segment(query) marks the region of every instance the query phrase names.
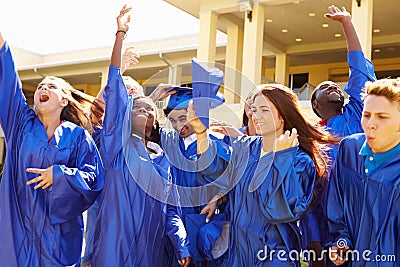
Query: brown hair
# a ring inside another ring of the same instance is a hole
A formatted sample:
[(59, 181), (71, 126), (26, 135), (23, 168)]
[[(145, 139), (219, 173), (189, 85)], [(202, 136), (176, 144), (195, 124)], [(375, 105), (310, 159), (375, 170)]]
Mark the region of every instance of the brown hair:
[(365, 91), (363, 94), (363, 98), (364, 100), (369, 96), (367, 95), (383, 96), (387, 98), (390, 102), (399, 102), (400, 104), (400, 77), (396, 78), (398, 79), (381, 79), (374, 82), (370, 82), (370, 81), (365, 84)]
[(253, 99), (257, 96), (264, 95), (274, 104), (283, 120), (284, 120), (284, 131), (288, 130), (291, 131), (293, 127), (297, 129), (298, 133), (299, 147), (311, 157), (316, 167), (317, 175), (317, 179), (324, 179), (326, 175), (327, 167), (329, 160), (327, 152), (329, 149), (328, 144), (338, 145), (340, 141), (339, 137), (334, 136), (320, 128), (313, 126), (303, 114), (300, 107), (297, 97), (290, 89), (280, 84), (264, 84), (257, 87), (261, 91), (255, 95)]
[(88, 130), (91, 134), (93, 132), (93, 128), (97, 127), (101, 128), (101, 119), (104, 113), (104, 111), (96, 102), (94, 97), (84, 93), (72, 87), (68, 82), (61, 78), (53, 76), (47, 76), (45, 79), (56, 81), (63, 93), (63, 97), (68, 100), (68, 104), (63, 109), (60, 116), (60, 120), (66, 120), (72, 122), (77, 125)]

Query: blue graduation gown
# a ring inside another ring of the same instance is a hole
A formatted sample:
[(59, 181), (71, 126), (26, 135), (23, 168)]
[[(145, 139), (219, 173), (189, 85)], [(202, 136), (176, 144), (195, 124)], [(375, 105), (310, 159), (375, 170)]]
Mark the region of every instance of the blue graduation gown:
[(100, 145), (105, 164), (105, 186), (99, 201), (100, 205), (94, 237), (94, 242), (92, 266), (137, 266), (156, 267), (161, 266), (164, 246), (164, 235), (169, 236), (173, 245), (178, 258), (190, 256), (186, 234), (180, 215), (180, 208), (166, 203), (179, 203), (178, 195), (171, 176), (168, 162), (163, 154), (151, 159), (141, 140), (136, 136), (130, 134), (132, 101), (128, 96), (118, 68), (110, 65), (108, 83), (106, 89), (106, 112), (100, 139)]
[[(363, 132), (361, 124), (361, 120), (363, 107), (363, 101), (360, 95), (367, 81), (376, 81), (373, 64), (365, 58), (362, 51), (355, 50), (348, 53), (348, 63), (350, 70), (350, 74), (347, 86), (346, 85), (345, 90), (349, 95), (349, 102), (343, 107), (343, 113), (329, 119), (326, 125), (326, 130), (331, 133), (343, 137), (357, 133)], [(306, 249), (309, 243), (318, 241), (324, 243), (328, 242), (328, 228), (325, 216), (322, 211), (326, 201), (326, 192), (323, 192), (324, 189), (322, 184), (318, 184), (316, 198), (309, 211), (300, 222), (300, 227), (302, 232), (303, 244), (303, 248)], [(334, 162), (338, 147), (335, 145), (329, 153), (331, 164)], [(330, 164), (329, 170), (332, 166)]]
[[(292, 148), (259, 157), (262, 146), (262, 137), (252, 137), (244, 136), (232, 142), (232, 156), (226, 172), (222, 175), (225, 179), (219, 179), (215, 181), (229, 192), (229, 209), (231, 226), (229, 236), (229, 255), (228, 266), (300, 266), (299, 261), (290, 261), (288, 254), (291, 249), (300, 252), (301, 246), (300, 231), (295, 222), (304, 214), (312, 200), (314, 183), (316, 174), (314, 163), (308, 155), (297, 147)], [(288, 261), (280, 261), (275, 253), (272, 258), (263, 259), (265, 248), (268, 253), (272, 250), (285, 250)]]
[(329, 119), (327, 123), (328, 131), (339, 136), (347, 136), (355, 133), (359, 133), (363, 132), (361, 124), (361, 120), (363, 105), (363, 101), (360, 95), (367, 81), (376, 81), (376, 77), (374, 71), (374, 66), (369, 60), (365, 58), (362, 51), (355, 50), (348, 52), (348, 63), (350, 70), (350, 74), (347, 86), (345, 88), (346, 93), (350, 95), (349, 103), (344, 106), (343, 113)]
[[(194, 162), (198, 159), (197, 148), (197, 141), (192, 142), (186, 149), (183, 140), (175, 131), (171, 132), (164, 129), (161, 132), (163, 146), (168, 159), (172, 160), (171, 169), (172, 174), (176, 179), (176, 183), (179, 187), (178, 188), (180, 198), (180, 202), (182, 206), (182, 218), (187, 232), (198, 231), (198, 229), (190, 229), (186, 223), (186, 214), (200, 214), (201, 210), (209, 201), (213, 197), (219, 192), (219, 188), (211, 184), (212, 180), (220, 175), (223, 170), (222, 166), (220, 172), (214, 172), (214, 169), (206, 169), (197, 171), (189, 165), (185, 167), (183, 161), (189, 160)], [(220, 139), (210, 134), (211, 142), (216, 146), (216, 156), (220, 158), (224, 159), (224, 166), (226, 166), (225, 161), (229, 161), (230, 153), (229, 145), (225, 144), (223, 139)], [(167, 240), (164, 262), (164, 266), (172, 267), (179, 266), (175, 257), (169, 240)], [(197, 267), (206, 266), (218, 266), (219, 262), (223, 260), (217, 261), (207, 261), (205, 259), (195, 261)], [(192, 246), (196, 246), (196, 243), (189, 240)], [(178, 146), (180, 153), (177, 153)]]
[[(365, 173), (365, 156), (358, 154), (365, 141), (365, 134), (355, 134), (343, 140), (340, 145), (335, 166), (331, 174), (328, 192), (327, 213), (330, 232), (335, 243), (339, 238), (345, 239), (349, 247), (360, 252), (360, 261), (351, 262), (349, 266), (397, 266), (400, 258), (400, 208), (400, 160), (400, 153), (396, 155), (371, 172), (368, 177)], [(395, 255), (397, 262), (380, 262), (374, 261), (376, 255)], [(370, 262), (363, 261), (362, 254), (366, 249), (371, 251)]]
[[(0, 241), (0, 266), (70, 266), (79, 264), (83, 235), (83, 223), (81, 213), (93, 203), (104, 186), (102, 163), (95, 145), (89, 133), (72, 123), (67, 121), (63, 122), (55, 131), (54, 135), (49, 142), (45, 128), (34, 112), (26, 103), (8, 44), (5, 44), (0, 50), (0, 122), (5, 134), (7, 150), (5, 167), (0, 189)], [(26, 168), (40, 168), (44, 169), (53, 166), (53, 185), (46, 189), (34, 189), (34, 185), (26, 185), (26, 182), (39, 175), (26, 172)]]

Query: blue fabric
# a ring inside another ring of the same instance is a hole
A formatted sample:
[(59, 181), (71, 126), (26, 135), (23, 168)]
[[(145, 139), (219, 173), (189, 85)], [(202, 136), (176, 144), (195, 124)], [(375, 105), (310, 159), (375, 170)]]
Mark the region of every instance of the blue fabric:
[[(367, 81), (375, 81), (374, 66), (369, 60), (365, 58), (362, 51), (355, 50), (348, 53), (348, 63), (350, 70), (350, 74), (347, 86), (345, 87), (345, 91), (350, 95), (349, 103), (344, 106), (343, 113), (329, 119), (327, 125), (327, 131), (338, 136), (344, 137), (353, 134), (363, 132), (361, 124), (362, 111), (363, 107), (363, 101), (360, 96)], [(311, 207), (310, 210), (300, 222), (300, 226), (302, 233), (302, 237), (303, 249), (307, 249), (309, 243), (319, 241), (323, 244), (329, 242), (328, 229), (326, 218), (323, 212), (326, 200), (326, 190), (322, 184), (318, 184), (316, 198)], [(336, 156), (338, 147), (333, 145), (329, 154), (331, 161), (329, 165), (329, 169), (327, 173), (329, 173)]]
[(374, 154), (370, 148), (367, 142), (365, 142), (362, 147), (359, 154), (365, 157), (365, 163), (364, 161), (365, 169), (368, 170), (365, 175), (369, 176), (369, 174), (379, 167), (385, 162), (392, 158), (396, 155), (400, 153), (400, 144), (399, 144), (390, 150), (386, 152), (377, 154)]
[(167, 108), (174, 109), (178, 108), (179, 109), (187, 109), (188, 107), (189, 102), (192, 98), (192, 88), (186, 87), (172, 87), (165, 90), (168, 92), (176, 89), (176, 93), (172, 94), (170, 97), (168, 101)]
[[(0, 266), (70, 266), (79, 264), (80, 258), (83, 234), (83, 223), (81, 213), (93, 203), (104, 186), (102, 163), (95, 145), (89, 134), (83, 129), (68, 121), (63, 122), (55, 131), (53, 138), (49, 142), (45, 128), (34, 112), (26, 103), (8, 44), (5, 44), (0, 50), (0, 123), (5, 135), (7, 150), (4, 172), (0, 187), (0, 222), (1, 226), (0, 235)], [(39, 168), (43, 169), (53, 166), (53, 185), (46, 189), (34, 189), (34, 185), (26, 185), (26, 182), (36, 177), (36, 174), (26, 172), (26, 168)]]
[[(223, 81), (224, 76), (222, 71), (217, 68), (208, 69), (208, 68), (204, 66), (204, 63), (200, 63), (194, 59), (192, 61), (192, 75), (193, 97), (193, 103), (196, 111), (196, 115), (207, 128), (209, 127), (209, 110), (212, 106), (214, 108), (223, 103), (224, 99), (218, 102), (218, 97), (216, 97), (219, 89)], [(220, 94), (217, 96), (222, 96)]]
[(262, 137), (253, 137), (243, 136), (232, 142), (232, 156), (226, 172), (222, 174), (223, 179), (214, 181), (221, 186), (221, 190), (228, 192), (230, 221), (228, 266), (301, 266), (299, 261), (286, 261), (280, 261), (277, 257), (277, 253), (273, 254), (273, 259), (259, 260), (257, 256), (258, 252), (267, 248), (268, 251), (275, 250), (283, 250), (287, 256), (290, 250), (301, 251), (301, 241), (300, 232), (296, 222), (304, 214), (311, 202), (316, 172), (315, 167), (310, 157), (300, 149), (296, 147), (259, 157), (262, 147)]
[[(196, 251), (196, 240), (193, 240), (194, 233), (198, 233), (198, 229), (191, 224), (188, 224), (188, 216), (193, 214), (194, 216), (199, 215), (202, 209), (209, 201), (213, 197), (219, 192), (219, 188), (212, 184), (212, 181), (218, 177), (222, 172), (226, 163), (230, 157), (230, 146), (226, 144), (224, 139), (220, 139), (210, 134), (210, 138), (212, 143), (215, 148), (215, 153), (216, 157), (213, 162), (209, 162), (205, 164), (204, 168), (196, 164), (199, 159), (197, 152), (197, 141), (192, 142), (185, 150), (185, 145), (183, 140), (176, 131), (168, 131), (163, 128), (161, 131), (161, 143), (168, 159), (171, 164), (171, 173), (176, 179), (183, 214), (182, 216), (188, 233), (188, 237), (190, 242), (194, 248), (196, 266), (211, 266), (210, 260), (206, 263), (204, 258), (199, 257)], [(165, 257), (164, 266), (178, 266), (176, 258), (171, 249), (165, 251)]]
[(192, 245), (193, 250), (194, 260), (199, 261), (204, 261), (204, 259), (209, 261), (214, 260), (211, 254), (211, 251), (216, 241), (221, 234), (223, 225), (227, 222), (227, 218), (226, 214), (216, 214), (211, 218), (210, 222), (206, 223), (207, 214), (186, 214), (186, 226), (188, 230), (188, 236)]
[(359, 133), (363, 132), (361, 124), (362, 111), (363, 107), (363, 101), (360, 95), (367, 81), (376, 81), (376, 77), (374, 73), (374, 69), (373, 65), (369, 60), (365, 58), (362, 51), (355, 50), (348, 53), (348, 63), (350, 70), (350, 74), (347, 86), (345, 87), (345, 91), (350, 95), (349, 103), (344, 106), (343, 113), (329, 119), (327, 125), (328, 131), (339, 136), (347, 136), (355, 133)]
[(87, 210), (87, 215), (85, 233), (85, 243), (84, 254), (81, 259), (81, 266), (86, 266), (91, 264), (92, 258), (93, 247), (94, 239), (94, 235), (97, 218), (97, 216), (99, 212), (99, 205), (98, 201), (95, 201), (93, 205)]
[[(395, 155), (366, 176), (365, 171), (365, 156), (358, 154), (365, 141), (365, 134), (355, 134), (343, 140), (340, 145), (336, 163), (330, 178), (328, 194), (327, 211), (330, 233), (334, 243), (340, 238), (346, 240), (349, 247), (359, 251), (361, 256), (364, 250), (369, 250), (373, 253), (370, 255), (371, 261), (366, 263), (360, 256), (360, 261), (351, 262), (349, 266), (398, 266), (398, 259), (400, 259), (400, 236), (399, 232), (400, 226), (400, 187), (400, 152)], [(395, 255), (397, 262), (381, 262), (373, 261), (376, 255)]]
[(168, 162), (163, 154), (151, 159), (140, 138), (130, 133), (132, 100), (128, 96), (118, 68), (110, 65), (108, 83), (105, 89), (107, 95), (106, 110), (103, 128), (100, 139), (102, 155), (105, 163), (105, 187), (100, 199), (100, 208), (96, 225), (92, 261), (92, 266), (141, 266), (152, 267), (161, 266), (163, 258), (164, 242), (164, 235), (168, 236), (175, 248), (176, 255), (179, 259), (190, 256), (189, 245), (186, 237), (186, 233), (180, 216), (181, 212), (180, 208), (166, 203), (179, 203), (177, 191), (173, 184), (175, 179), (170, 173)]

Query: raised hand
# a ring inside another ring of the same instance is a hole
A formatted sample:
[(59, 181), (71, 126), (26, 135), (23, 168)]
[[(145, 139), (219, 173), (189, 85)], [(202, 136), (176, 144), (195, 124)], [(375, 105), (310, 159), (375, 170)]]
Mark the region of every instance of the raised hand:
[(197, 116), (196, 112), (194, 108), (193, 100), (192, 99), (189, 103), (189, 105), (187, 111), (187, 119), (189, 122), (194, 128), (196, 133), (201, 133), (206, 131), (204, 130), (208, 129), (206, 127)]
[(39, 174), (40, 176), (37, 177), (27, 182), (27, 186), (28, 185), (39, 182), (41, 182), (35, 186), (34, 189), (37, 189), (42, 187), (42, 189), (45, 189), (52, 185), (53, 181), (53, 176), (52, 178), (53, 170), (53, 166), (48, 167), (50, 168), (45, 169), (27, 168), (26, 170), (27, 172)]
[(124, 31), (125, 33), (129, 30), (129, 26), (128, 25), (130, 21), (130, 15), (129, 13), (132, 8), (131, 7), (127, 7), (126, 3), (121, 10), (119, 15), (117, 18), (118, 31)]
[(222, 121), (214, 121), (210, 123), (210, 130), (216, 132), (218, 132), (227, 136), (234, 137), (232, 138), (236, 138), (243, 135), (244, 134), (237, 129), (237, 128), (230, 124)]
[(197, 116), (196, 112), (194, 108), (193, 100), (191, 100), (188, 107), (187, 112), (187, 118), (188, 122), (192, 125), (195, 131), (197, 139), (197, 150), (198, 154), (202, 154), (207, 151), (210, 145), (210, 140), (207, 132), (207, 128), (201, 121)]
[(171, 90), (167, 92), (167, 89), (171, 88), (173, 86), (170, 84), (166, 84), (160, 83), (156, 88), (150, 95), (149, 97), (155, 102), (156, 102), (165, 98), (177, 92), (175, 91), (177, 90)]
[(297, 129), (293, 128), (291, 132), (290, 131), (286, 131), (286, 132), (275, 139), (275, 143), (274, 150), (275, 152), (290, 148), (295, 146), (298, 145), (298, 138)]
[(123, 73), (128, 69), (131, 64), (134, 65), (138, 64), (139, 62), (140, 55), (134, 51), (134, 47), (127, 47), (122, 57), (121, 73)]
[(342, 22), (345, 20), (351, 20), (351, 14), (347, 11), (345, 7), (342, 7), (342, 10), (341, 10), (337, 7), (333, 5), (332, 5), (328, 7), (328, 12), (330, 13), (326, 13), (324, 16), (333, 20), (337, 21)]

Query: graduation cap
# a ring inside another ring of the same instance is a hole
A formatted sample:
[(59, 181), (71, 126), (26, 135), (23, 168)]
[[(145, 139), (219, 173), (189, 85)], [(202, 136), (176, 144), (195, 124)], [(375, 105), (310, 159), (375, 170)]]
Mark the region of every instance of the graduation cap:
[(172, 94), (169, 99), (167, 106), (167, 109), (187, 109), (188, 107), (189, 102), (192, 98), (192, 88), (188, 87), (181, 87), (177, 86), (166, 89), (166, 93), (176, 89), (176, 93)]
[(192, 75), (193, 97), (194, 106), (197, 116), (201, 121), (208, 129), (209, 125), (209, 109), (214, 108), (222, 104), (225, 100), (222, 94), (218, 93), (218, 91), (223, 81), (224, 76), (222, 71), (218, 68), (214, 68), (210, 69), (202, 63), (198, 62), (196, 59), (192, 59)]
[(210, 222), (206, 223), (207, 214), (186, 214), (186, 229), (189, 240), (192, 246), (194, 256), (194, 260), (198, 261), (205, 260), (214, 260), (220, 257), (227, 251), (228, 247), (227, 242), (222, 246), (215, 246), (218, 238), (220, 238), (223, 231), (224, 226), (227, 222), (227, 215), (223, 213), (221, 214), (214, 214), (211, 219)]

